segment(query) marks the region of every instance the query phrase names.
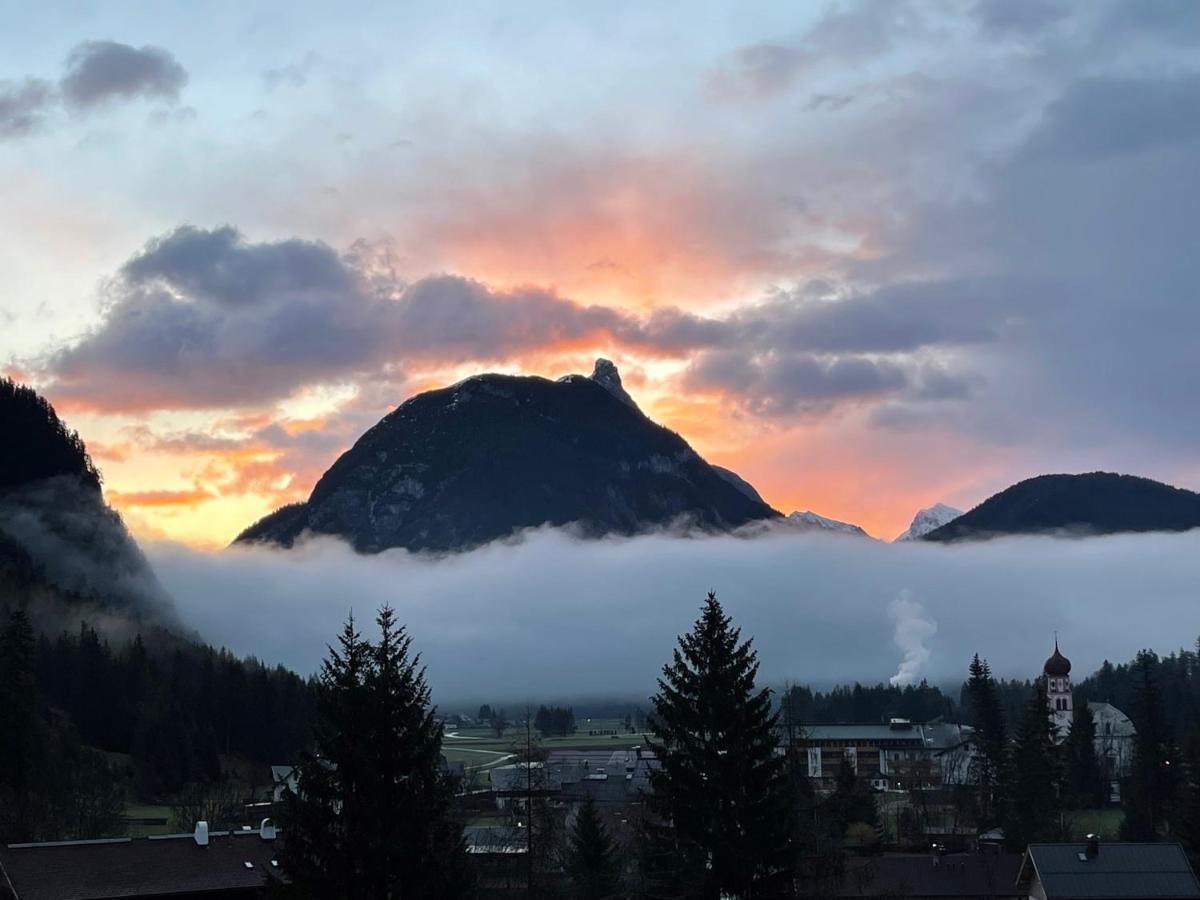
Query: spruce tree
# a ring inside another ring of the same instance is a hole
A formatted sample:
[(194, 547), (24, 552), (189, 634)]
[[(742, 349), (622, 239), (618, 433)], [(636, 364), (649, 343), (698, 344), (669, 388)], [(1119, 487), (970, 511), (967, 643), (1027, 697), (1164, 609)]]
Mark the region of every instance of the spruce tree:
[(1003, 707), (988, 665), (976, 653), (970, 665), (966, 691), (977, 750), (971, 761), (972, 779), (978, 790), (979, 825), (985, 827), (993, 825), (999, 812), (998, 791), (1006, 757), (1007, 735)]
[(409, 658), (410, 640), (387, 606), (378, 613), (379, 644), (363, 639), (350, 618), (319, 672), (315, 751), (303, 756), (298, 766), (298, 793), (289, 793), (281, 864), (291, 880), (293, 895), (316, 898), (428, 898), (461, 896), (468, 892), (467, 865), (460, 829), (450, 818), (451, 788), (440, 767), (441, 733), (434, 722), (427, 685), (417, 657)]
[(1151, 651), (1140, 651), (1133, 665), (1135, 688), (1132, 718), (1136, 731), (1131, 772), (1127, 787), (1122, 836), (1125, 840), (1152, 841), (1157, 839), (1159, 826), (1166, 820), (1169, 804), (1174, 794), (1175, 780), (1172, 765), (1175, 754), (1171, 731), (1163, 710), (1156, 675), (1159, 659)]
[(567, 868), (572, 881), (572, 895), (579, 900), (604, 900), (618, 896), (619, 886), (618, 869), (613, 842), (600, 818), (592, 798), (588, 795), (581, 807), (569, 838)]
[(1056, 743), (1057, 728), (1054, 724), (1044, 681), (1040, 678), (1035, 684), (1034, 695), (1027, 704), (1017, 730), (1007, 773), (1009, 783), (1007, 791), (1008, 813), (1005, 822), (1006, 841), (1014, 851), (1023, 852), (1028, 843), (1050, 837), (1054, 832), (1059, 805), (1058, 798), (1061, 769), (1059, 748)]
[(664, 666), (655, 697), (652, 729), (658, 740), (653, 745), (661, 767), (650, 774), (650, 807), (657, 824), (651, 828), (654, 847), (650, 875), (651, 891), (663, 888), (662, 878), (671, 878), (670, 894), (715, 898), (723, 892), (741, 897), (753, 897), (755, 880), (788, 864), (789, 803), (783, 758), (776, 754), (776, 715), (772, 714), (769, 690), (755, 690), (758, 662), (749, 640), (743, 642), (713, 593), (709, 594), (691, 632), (680, 637), (671, 663)]
[(1072, 804), (1084, 808), (1096, 808), (1102, 804), (1104, 795), (1104, 781), (1095, 749), (1096, 729), (1094, 718), (1088, 704), (1080, 698), (1074, 707), (1070, 730), (1064, 745), (1066, 770), (1065, 787), (1065, 796)]

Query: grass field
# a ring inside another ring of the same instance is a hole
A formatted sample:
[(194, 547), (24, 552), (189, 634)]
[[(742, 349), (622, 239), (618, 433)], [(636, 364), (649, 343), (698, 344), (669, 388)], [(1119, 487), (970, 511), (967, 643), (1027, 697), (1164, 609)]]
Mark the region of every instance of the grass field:
[[(491, 767), (504, 764), (512, 758), (516, 747), (524, 741), (524, 730), (515, 725), (500, 737), (490, 728), (448, 728), (443, 736), (443, 751), (448, 761), (464, 763), (472, 782), (479, 785), (482, 781), (481, 776)], [(621, 719), (579, 719), (576, 734), (565, 737), (539, 737), (538, 744), (544, 750), (567, 749), (624, 749), (646, 744), (646, 738), (643, 734), (623, 732)], [(589, 735), (588, 731), (614, 731), (619, 733), (614, 735)]]

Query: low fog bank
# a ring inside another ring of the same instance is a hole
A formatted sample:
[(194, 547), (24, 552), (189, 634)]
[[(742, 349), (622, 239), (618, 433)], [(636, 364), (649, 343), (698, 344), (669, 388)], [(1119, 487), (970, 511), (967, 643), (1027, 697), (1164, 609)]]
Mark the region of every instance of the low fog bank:
[(210, 554), (166, 543), (148, 545), (147, 554), (185, 621), (209, 641), (311, 674), (350, 610), (366, 627), (381, 603), (393, 604), (421, 653), (439, 704), (647, 696), (679, 633), (689, 628), (708, 589), (714, 589), (744, 635), (754, 635), (761, 663), (761, 679), (770, 684), (929, 680), (940, 685), (960, 683), (973, 652), (989, 658), (997, 675), (1026, 678), (1037, 674), (1053, 647), (1054, 630), (1080, 678), (1108, 659), (1125, 662), (1142, 646), (1164, 652), (1192, 645), (1200, 631), (1200, 532), (1068, 539), (1016, 538), (969, 545), (892, 544), (821, 534), (768, 534), (752, 540), (733, 537), (678, 538), (665, 535), (583, 542), (555, 530), (533, 531), (520, 543), (491, 545), (471, 553), (433, 561), (398, 551), (360, 557), (339, 541), (321, 539), (287, 551), (245, 546)]

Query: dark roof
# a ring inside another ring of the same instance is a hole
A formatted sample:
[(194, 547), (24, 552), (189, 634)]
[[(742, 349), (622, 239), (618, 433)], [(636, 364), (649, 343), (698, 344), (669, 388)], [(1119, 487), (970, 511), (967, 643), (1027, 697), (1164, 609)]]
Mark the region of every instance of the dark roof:
[(930, 854), (901, 854), (849, 860), (835, 895), (843, 897), (870, 897), (874, 896), (948, 898), (962, 897), (979, 898), (989, 897), (1006, 898), (1027, 896), (1016, 884), (1022, 858), (1019, 854), (974, 853), (970, 854), (950, 854), (940, 857), (936, 866)]
[(1060, 653), (1056, 639), (1054, 652), (1046, 661), (1044, 665), (1044, 674), (1056, 677), (1064, 677), (1069, 675), (1071, 670), (1071, 664), (1068, 658), (1067, 658)]
[(246, 891), (262, 887), (271, 879), (279, 878), (279, 870), (270, 863), (275, 857), (275, 841), (262, 839), (257, 830), (246, 833), (212, 833), (208, 847), (198, 846), (191, 834), (149, 838), (7, 846), (0, 849), (0, 863), (6, 871), (19, 900), (107, 900), (205, 892)]
[(1086, 843), (1032, 844), (1028, 847), (1026, 862), (1022, 869), (1022, 878), (1029, 879), (1031, 862), (1049, 900), (1116, 900), (1122, 898), (1200, 898), (1200, 886), (1181, 846), (1176, 843), (1100, 843), (1098, 855), (1091, 859), (1080, 859), (1086, 848)]

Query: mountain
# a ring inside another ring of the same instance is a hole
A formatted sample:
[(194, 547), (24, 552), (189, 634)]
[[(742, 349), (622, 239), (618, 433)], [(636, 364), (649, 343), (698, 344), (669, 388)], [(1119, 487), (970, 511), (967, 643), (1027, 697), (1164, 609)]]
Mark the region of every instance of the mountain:
[(584, 535), (631, 534), (679, 523), (706, 530), (723, 531), (780, 515), (742, 481), (709, 465), (681, 437), (647, 418), (624, 390), (615, 365), (599, 359), (591, 376), (570, 375), (555, 381), (537, 377), (484, 374), (410, 398), (363, 435), (318, 481), (307, 501), (282, 508), (245, 530), (234, 543), (261, 542), (289, 546), (305, 533), (341, 536), (363, 553), (400, 547), (415, 551), (445, 552), (465, 550), (541, 525), (572, 526)]
[(6, 437), (0, 444), (0, 606), (14, 599), (24, 603), (36, 594), (41, 599), (31, 614), (40, 619), (60, 615), (64, 605), (169, 626), (178, 625), (172, 603), (118, 515), (103, 500), (100, 474), (92, 462), (81, 439), (61, 421), (50, 404), (31, 389), (0, 378), (0, 430)]
[(962, 515), (962, 511), (942, 503), (938, 503), (933, 506), (919, 510), (914, 517), (908, 529), (896, 538), (894, 542), (903, 542), (917, 540), (932, 531), (945, 525)]
[(825, 517), (810, 511), (794, 511), (786, 516), (785, 525), (805, 530), (824, 531), (855, 536), (870, 537), (862, 528), (856, 525)]
[(925, 535), (925, 541), (950, 541), (1016, 534), (1063, 533), (1077, 535), (1157, 531), (1183, 531), (1200, 526), (1200, 495), (1145, 478), (1111, 473), (1096, 472), (1085, 474), (1059, 474), (1038, 476), (1015, 484), (959, 517)]

